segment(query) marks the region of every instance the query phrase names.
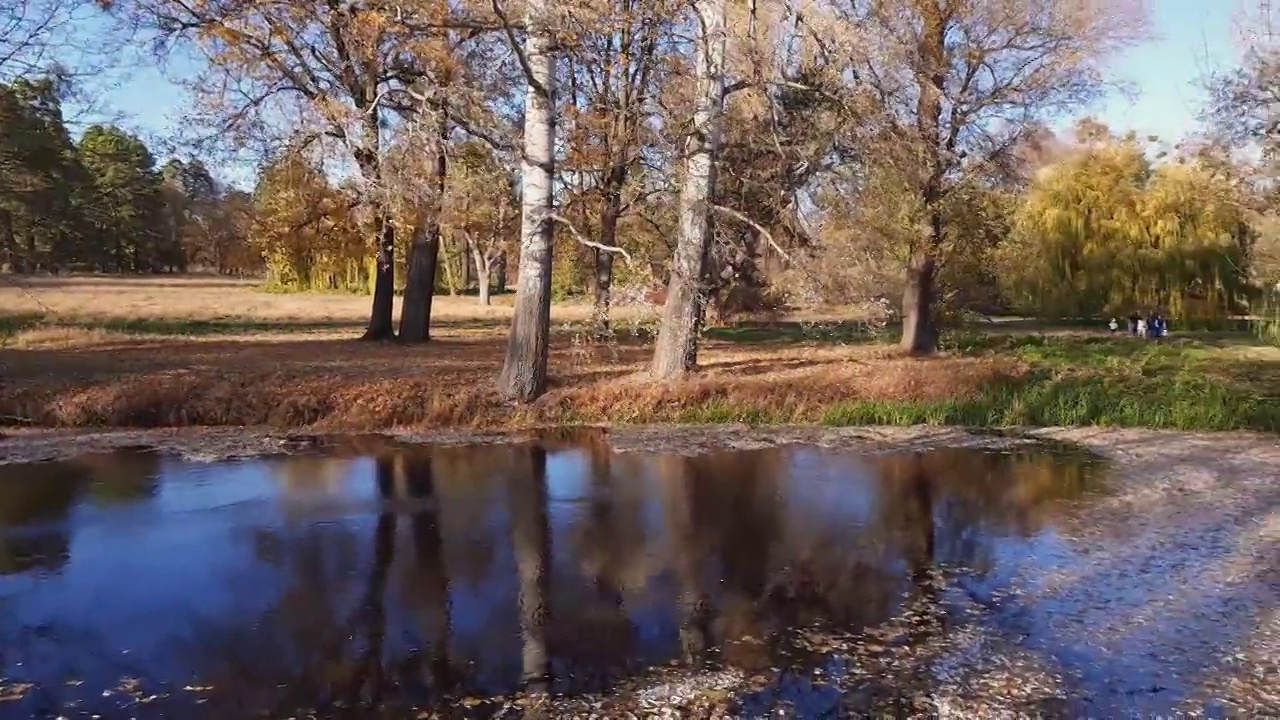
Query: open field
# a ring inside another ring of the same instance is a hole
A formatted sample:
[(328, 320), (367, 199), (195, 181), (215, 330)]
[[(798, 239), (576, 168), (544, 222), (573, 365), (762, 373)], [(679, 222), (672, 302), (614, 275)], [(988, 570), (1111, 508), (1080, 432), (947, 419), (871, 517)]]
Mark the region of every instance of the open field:
[[(0, 283), (0, 413), (7, 423), (46, 426), (266, 425), (350, 429), (395, 427), (486, 428), (569, 423), (713, 422), (861, 424), (1102, 425), (1280, 431), (1280, 350), (1235, 334), (1187, 334), (1158, 344), (1091, 332), (959, 331), (946, 340), (947, 352), (926, 360), (905, 358), (852, 323), (813, 318), (709, 329), (697, 377), (676, 385), (655, 385), (642, 376), (651, 352), (645, 338), (622, 331), (616, 344), (590, 345), (574, 327), (589, 316), (587, 306), (559, 305), (553, 310), (552, 390), (535, 404), (517, 407), (498, 401), (489, 388), (501, 365), (510, 295), (484, 309), (471, 297), (436, 297), (433, 343), (419, 347), (356, 342), (367, 312), (368, 298), (348, 295), (283, 295), (258, 292), (250, 282), (209, 278), (112, 278), (71, 276)], [(618, 313), (620, 329), (643, 319), (638, 311)]]

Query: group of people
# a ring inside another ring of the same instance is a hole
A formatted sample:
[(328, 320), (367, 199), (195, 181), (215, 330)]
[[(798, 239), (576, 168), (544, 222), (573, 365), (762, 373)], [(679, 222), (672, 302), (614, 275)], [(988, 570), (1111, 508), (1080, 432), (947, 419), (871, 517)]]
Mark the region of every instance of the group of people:
[[(1161, 313), (1152, 311), (1145, 318), (1138, 312), (1132, 313), (1128, 319), (1128, 329), (1130, 334), (1137, 337), (1158, 339), (1166, 336), (1168, 331), (1167, 326), (1167, 320)], [(1119, 331), (1119, 325), (1116, 319), (1112, 318), (1109, 324), (1110, 331), (1114, 334)]]

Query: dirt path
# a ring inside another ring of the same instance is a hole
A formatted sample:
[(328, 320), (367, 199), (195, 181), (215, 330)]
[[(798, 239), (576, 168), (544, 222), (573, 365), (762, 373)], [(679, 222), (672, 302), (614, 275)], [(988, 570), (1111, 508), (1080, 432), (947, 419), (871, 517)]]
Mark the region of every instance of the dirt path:
[[(829, 643), (852, 669), (844, 679), (849, 689), (873, 670), (881, 679), (926, 671), (935, 679), (915, 710), (968, 717), (1032, 711), (1060, 715), (1126, 716), (1197, 712), (1209, 715), (1280, 716), (1280, 443), (1275, 436), (1244, 433), (1205, 434), (1139, 430), (1043, 429), (1012, 437), (935, 428), (771, 429), (723, 426), (694, 428), (648, 427), (611, 430), (607, 441), (618, 451), (696, 453), (711, 448), (806, 444), (865, 452), (890, 452), (946, 445), (995, 446), (1041, 439), (1081, 444), (1110, 460), (1110, 492), (1070, 512), (1058, 527), (1060, 542), (1034, 557), (1012, 558), (1006, 584), (996, 595), (971, 587), (962, 614), (973, 618), (905, 656), (888, 656), (865, 636)], [(92, 433), (19, 431), (0, 438), (0, 462), (32, 461), (129, 446), (147, 446), (203, 460), (294, 451), (325, 442), (324, 438), (251, 429), (175, 430)], [(559, 714), (594, 708), (697, 706), (699, 696), (733, 697), (745, 708), (778, 710), (769, 695), (784, 679), (713, 676), (662, 677), (663, 689), (623, 694), (622, 699), (582, 699), (554, 710)], [(520, 436), (448, 434), (364, 436), (363, 441), (504, 442)], [(823, 678), (824, 685), (840, 689), (840, 679)]]

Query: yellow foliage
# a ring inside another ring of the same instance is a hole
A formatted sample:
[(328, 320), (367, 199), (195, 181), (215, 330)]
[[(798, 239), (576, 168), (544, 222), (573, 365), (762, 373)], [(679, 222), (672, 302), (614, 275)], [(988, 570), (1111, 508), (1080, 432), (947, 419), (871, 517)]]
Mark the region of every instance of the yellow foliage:
[(1172, 314), (1227, 314), (1244, 292), (1241, 239), (1245, 223), (1231, 186), (1193, 162), (1170, 162), (1154, 168), (1134, 141), (1097, 143), (1041, 171), (1017, 212), (1013, 237), (997, 253), (1007, 291), (1020, 302), (1049, 315), (1089, 316), (1162, 307)]
[(370, 253), (353, 212), (353, 204), (348, 196), (332, 187), (321, 172), (304, 158), (289, 155), (264, 170), (254, 195), (256, 214), (252, 230), (252, 240), (261, 251), (265, 260), (268, 286), (282, 290), (343, 290), (365, 292), (370, 288)]

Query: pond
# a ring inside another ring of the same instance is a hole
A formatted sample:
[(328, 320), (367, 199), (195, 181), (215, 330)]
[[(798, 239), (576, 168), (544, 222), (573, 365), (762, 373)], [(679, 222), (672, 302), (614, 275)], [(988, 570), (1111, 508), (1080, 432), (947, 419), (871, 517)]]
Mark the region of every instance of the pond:
[[(953, 596), (992, 603), (1014, 565), (1070, 551), (1056, 532), (1056, 523), (1105, 490), (1105, 468), (1094, 457), (1055, 449), (942, 449), (906, 454), (863, 455), (796, 446), (685, 457), (613, 452), (598, 441), (472, 446), (352, 445), (287, 456), (204, 463), (140, 451), (85, 456), (66, 461), (0, 467), (0, 707), (3, 717), (289, 717), (308, 710), (450, 708), (459, 713), (490, 714), (513, 692), (545, 689), (563, 695), (606, 692), (661, 668), (731, 669), (748, 675), (795, 666), (836, 672), (813, 641), (882, 626), (925, 604), (944, 617)], [(741, 697), (739, 711), (766, 710), (786, 693), (823, 694), (815, 685), (782, 682), (776, 677)], [(862, 709), (898, 707), (914, 681), (863, 683)], [(946, 626), (907, 623), (898, 644), (923, 643)]]

